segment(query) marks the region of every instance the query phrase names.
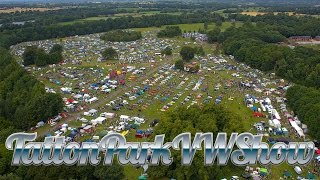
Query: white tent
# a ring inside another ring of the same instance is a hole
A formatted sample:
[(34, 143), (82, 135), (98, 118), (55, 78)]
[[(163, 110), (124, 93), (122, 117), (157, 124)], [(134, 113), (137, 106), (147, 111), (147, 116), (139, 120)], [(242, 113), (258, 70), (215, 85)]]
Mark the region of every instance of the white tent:
[(94, 114), (98, 112), (97, 111), (96, 109), (92, 109), (88, 111), (90, 114)]
[(98, 136), (93, 136), (92, 139), (95, 140), (99, 140), (100, 137)]
[(115, 117), (115, 113), (105, 113), (105, 117), (108, 118), (114, 118)]
[(81, 118), (80, 121), (84, 122), (88, 122), (88, 120), (84, 118)]
[(98, 110), (92, 109), (87, 112), (84, 112), (84, 115), (87, 116), (92, 116), (96, 115), (97, 111)]
[(104, 117), (99, 117), (95, 119), (96, 121), (96, 123), (101, 124), (103, 124), (105, 122), (106, 118)]
[(88, 100), (88, 101), (90, 104), (99, 100), (98, 99), (97, 97), (94, 97)]
[(281, 128), (281, 122), (277, 119), (276, 119), (272, 120), (272, 122), (273, 126), (277, 128)]
[(265, 106), (261, 103), (263, 102), (260, 102), (260, 106), (261, 106), (263, 112), (267, 111), (266, 110)]
[(271, 105), (271, 100), (268, 98), (266, 98), (265, 101), (267, 104)]
[(120, 121), (128, 121), (130, 117), (125, 115), (121, 115), (120, 117)]
[(296, 122), (297, 121), (290, 121), (291, 126), (294, 128), (300, 137), (304, 137), (305, 136), (303, 131), (298, 125)]
[(304, 133), (302, 129), (301, 129), (297, 131), (298, 135), (301, 137), (305, 137)]
[(96, 119), (94, 119), (90, 121), (92, 124), (97, 124), (98, 123)]
[(276, 119), (281, 119), (281, 118), (279, 114), (276, 109), (272, 109), (271, 112), (271, 114), (275, 116)]
[(301, 174), (302, 172), (301, 168), (299, 166), (295, 166), (295, 168), (294, 169), (297, 174)]

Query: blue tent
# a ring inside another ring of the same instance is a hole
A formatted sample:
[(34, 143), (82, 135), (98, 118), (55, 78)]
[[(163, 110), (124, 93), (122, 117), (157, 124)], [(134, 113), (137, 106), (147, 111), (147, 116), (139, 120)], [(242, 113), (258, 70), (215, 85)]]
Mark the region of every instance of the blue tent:
[(165, 101), (169, 98), (165, 97), (164, 97), (160, 100)]
[(251, 109), (254, 111), (257, 111), (257, 107), (253, 106)]
[(139, 134), (143, 134), (143, 131), (139, 129), (140, 130), (135, 131)]
[(58, 85), (60, 85), (60, 81), (56, 80), (55, 79), (55, 84)]

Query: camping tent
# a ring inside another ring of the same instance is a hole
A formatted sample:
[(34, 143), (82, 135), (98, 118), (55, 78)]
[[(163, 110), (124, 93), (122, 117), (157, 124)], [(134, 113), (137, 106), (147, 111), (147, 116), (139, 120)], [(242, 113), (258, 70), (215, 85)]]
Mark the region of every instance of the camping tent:
[(277, 119), (281, 119), (280, 115), (279, 114), (276, 109), (272, 109), (271, 112), (272, 115)]
[(265, 176), (269, 175), (268, 174), (268, 170), (265, 168), (261, 168), (260, 171), (260, 175)]
[(313, 173), (308, 172), (307, 179), (312, 180), (313, 180), (317, 179), (316, 175), (312, 174)]
[(106, 118), (104, 117), (99, 117), (95, 119), (96, 123), (101, 124), (103, 124), (105, 122)]
[(283, 174), (284, 177), (287, 178), (288, 178), (292, 177), (292, 175), (289, 171), (285, 171)]
[(297, 174), (301, 174), (302, 172), (301, 168), (299, 166), (295, 166), (294, 169)]
[(97, 111), (96, 109), (92, 109), (88, 111), (89, 115), (93, 116), (96, 115)]
[(147, 177), (144, 175), (142, 175), (138, 177), (138, 180), (147, 180)]
[(108, 118), (114, 118), (115, 114), (116, 113), (105, 113), (105, 117)]
[(120, 116), (120, 121), (128, 121), (129, 120), (129, 116), (123, 115)]

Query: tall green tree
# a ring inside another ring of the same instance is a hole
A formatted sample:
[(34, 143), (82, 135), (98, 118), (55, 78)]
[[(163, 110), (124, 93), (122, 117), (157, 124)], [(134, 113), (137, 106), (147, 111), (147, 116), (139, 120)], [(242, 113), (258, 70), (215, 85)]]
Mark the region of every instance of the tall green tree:
[(175, 63), (175, 68), (180, 70), (184, 70), (184, 64), (183, 60), (177, 60)]
[(172, 55), (172, 49), (168, 46), (160, 52), (162, 53), (160, 54), (165, 55)]
[[(155, 130), (155, 134), (165, 134), (165, 141), (170, 142), (179, 134), (183, 132), (191, 132), (193, 138), (196, 132), (212, 132), (216, 136), (218, 132), (225, 132), (229, 133), (234, 132), (243, 132), (243, 121), (241, 117), (232, 113), (222, 106), (218, 106), (213, 103), (211, 103), (203, 107), (193, 106), (189, 108), (185, 107), (180, 107), (174, 111), (167, 112), (160, 123)], [(242, 172), (241, 168), (235, 166), (230, 163), (228, 165), (221, 167), (215, 165), (211, 166), (203, 166), (204, 153), (201, 150), (196, 152), (195, 156), (191, 165), (189, 166), (185, 166), (181, 165), (181, 151), (171, 151), (171, 154), (174, 160), (170, 166), (165, 166), (149, 167), (147, 174), (153, 179), (169, 178), (182, 179), (220, 179), (225, 178), (228, 174), (231, 175), (236, 172)]]
[(25, 66), (32, 65), (35, 63), (35, 59), (37, 58), (37, 52), (38, 50), (36, 46), (30, 46), (26, 47), (26, 48), (24, 52), (23, 57), (24, 62), (23, 63)]
[(180, 52), (180, 54), (183, 60), (187, 62), (190, 62), (194, 57), (195, 53), (195, 49), (191, 47), (187, 46), (183, 46)]
[(107, 60), (110, 60), (117, 59), (118, 55), (117, 51), (111, 47), (107, 48), (102, 52), (102, 56)]

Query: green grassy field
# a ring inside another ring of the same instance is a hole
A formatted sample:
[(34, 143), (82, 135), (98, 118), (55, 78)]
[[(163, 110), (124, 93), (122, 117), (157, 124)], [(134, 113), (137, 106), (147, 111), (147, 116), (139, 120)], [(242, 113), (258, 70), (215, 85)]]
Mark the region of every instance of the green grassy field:
[[(182, 31), (188, 31), (186, 32), (193, 31), (198, 31), (199, 29), (204, 30), (204, 23), (195, 23), (193, 24), (177, 24), (179, 25), (176, 25), (180, 27)], [(223, 22), (221, 26), (218, 26), (214, 23), (209, 23), (208, 25), (208, 29), (206, 30), (210, 31), (208, 30), (213, 30), (214, 28), (218, 27), (222, 30), (220, 31), (224, 31), (228, 28), (232, 26), (232, 23), (230, 22)], [(236, 21), (235, 26), (238, 27), (242, 26), (242, 23), (238, 22), (237, 23)]]

